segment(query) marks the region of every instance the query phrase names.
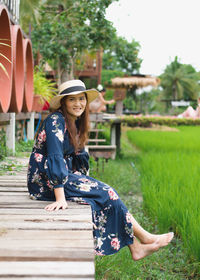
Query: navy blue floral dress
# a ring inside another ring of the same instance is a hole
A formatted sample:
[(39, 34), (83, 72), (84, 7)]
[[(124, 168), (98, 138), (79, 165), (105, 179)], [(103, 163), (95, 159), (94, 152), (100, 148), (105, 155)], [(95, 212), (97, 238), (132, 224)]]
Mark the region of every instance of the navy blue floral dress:
[(106, 184), (95, 179), (85, 175), (89, 167), (88, 162), (89, 158), (88, 153), (83, 150), (79, 153), (75, 155), (73, 146), (70, 144), (68, 132), (63, 115), (59, 111), (49, 115), (44, 121), (40, 129), (30, 158), (28, 170), (28, 187), (31, 199), (54, 201), (55, 199), (53, 188), (64, 187), (66, 199), (91, 205), (94, 227), (93, 231), (95, 251), (97, 255), (107, 255), (112, 254), (118, 251), (123, 247), (133, 243), (133, 233), (132, 216), (129, 212), (126, 207), (120, 199), (116, 191)]

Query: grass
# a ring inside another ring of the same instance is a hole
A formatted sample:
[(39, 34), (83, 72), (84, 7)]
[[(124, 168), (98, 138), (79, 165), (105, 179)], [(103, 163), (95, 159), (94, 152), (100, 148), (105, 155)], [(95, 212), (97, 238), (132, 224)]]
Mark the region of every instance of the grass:
[(200, 147), (200, 131), (199, 127), (180, 127), (178, 132), (143, 131), (133, 130), (128, 132), (128, 139), (137, 146), (141, 151), (137, 164), (139, 166), (141, 175), (141, 184), (144, 197), (144, 202), (145, 206), (153, 217), (157, 219), (161, 230), (166, 232), (171, 226), (175, 232), (180, 235), (185, 245), (188, 249), (189, 254), (200, 260), (200, 237), (199, 233), (200, 215), (200, 195), (199, 197), (200, 189), (199, 179), (200, 161), (199, 153)]
[(8, 171), (9, 173), (10, 174), (15, 174), (19, 171), (21, 171), (24, 166), (17, 161), (17, 158), (24, 157), (29, 157), (32, 150), (33, 145), (34, 141), (32, 140), (27, 141), (29, 142), (20, 141), (15, 143), (16, 147), (15, 157), (9, 157), (9, 155), (10, 155), (8, 150), (5, 150), (5, 154), (0, 159), (0, 176), (6, 174)]
[[(95, 260), (96, 278), (98, 280), (124, 280), (137, 279), (141, 280), (145, 279), (154, 280), (179, 279), (183, 280), (188, 279), (200, 279), (200, 274), (199, 263), (193, 259), (189, 258), (181, 240), (177, 237), (175, 237), (172, 243), (168, 246), (148, 257), (137, 262), (132, 261), (128, 247), (124, 248), (118, 253), (111, 256), (107, 256), (101, 257), (97, 256)], [(105, 171), (97, 173), (95, 169), (95, 164), (93, 161), (90, 175), (113, 186), (118, 192), (130, 211), (143, 227), (149, 231), (156, 233), (159, 233), (158, 224), (156, 219), (149, 218), (149, 213), (144, 210), (141, 200), (141, 176), (136, 167), (140, 160), (138, 151), (132, 146), (123, 133), (122, 136), (122, 155), (114, 161), (110, 160), (106, 165)]]
[(24, 156), (28, 156), (26, 157), (30, 156), (30, 154), (32, 150), (34, 144), (34, 140), (28, 140), (27, 142), (23, 141), (16, 142), (16, 156), (19, 157)]

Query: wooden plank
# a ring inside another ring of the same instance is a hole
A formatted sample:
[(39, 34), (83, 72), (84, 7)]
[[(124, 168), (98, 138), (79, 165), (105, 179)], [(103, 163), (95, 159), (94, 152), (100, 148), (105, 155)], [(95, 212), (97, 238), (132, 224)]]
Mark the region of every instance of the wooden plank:
[(1, 183), (0, 185), (0, 192), (27, 192), (27, 187), (20, 187), (6, 186), (1, 186)]
[[(75, 277), (71, 278), (67, 277), (68, 278), (64, 277), (66, 278), (61, 277), (57, 278), (58, 277), (51, 277), (50, 279), (55, 280), (91, 280), (95, 278), (78, 278), (80, 277), (76, 278), (78, 277), (74, 278)], [(12, 277), (11, 280), (30, 280), (30, 278), (28, 277)], [(49, 278), (50, 277), (31, 277), (31, 280), (49, 280)], [(7, 276), (6, 278), (2, 277), (4, 278), (1, 277), (1, 280), (8, 280)]]
[(10, 119), (10, 114), (8, 113), (0, 113), (0, 122), (9, 121)]
[(5, 260), (10, 261), (43, 261), (41, 260), (50, 261), (83, 261), (94, 261), (94, 251), (93, 247), (89, 248), (79, 248), (78, 250), (75, 248), (58, 248), (60, 249), (54, 248), (55, 249), (49, 248), (41, 248), (35, 247), (37, 248), (24, 248), (26, 249), (21, 248), (15, 249), (17, 248), (7, 249), (1, 249), (0, 247), (0, 262)]
[[(84, 205), (80, 205), (80, 207), (81, 208), (68, 208), (64, 210), (55, 211), (49, 212), (47, 210), (43, 209), (35, 209), (27, 208), (29, 209), (13, 208), (0, 208), (0, 216), (3, 215), (7, 214), (18, 215), (30, 214), (41, 215), (46, 215), (49, 213), (51, 213), (51, 215), (58, 215), (63, 216), (63, 215), (67, 217), (67, 216), (71, 216), (81, 214), (86, 215), (84, 214), (91, 215), (91, 209), (86, 208), (82, 207)], [(0, 218), (1, 220), (1, 216)]]
[(22, 248), (25, 249), (31, 249), (33, 250), (37, 248), (41, 248), (46, 249), (46, 248), (59, 249), (61, 250), (65, 248), (74, 248), (78, 250), (80, 248), (87, 248), (89, 249), (93, 247), (93, 240), (83, 240), (79, 239), (73, 240), (63, 240), (65, 239), (59, 240), (58, 239), (51, 241), (53, 240), (38, 240), (34, 239), (30, 240), (18, 240), (12, 239), (14, 240), (9, 239), (9, 240), (1, 238), (0, 241), (0, 246), (2, 250), (6, 250), (8, 249), (12, 250), (14, 247), (16, 251), (17, 250)]
[(13, 181), (17, 180), (20, 181), (26, 181), (27, 179), (27, 175), (25, 172), (24, 175), (1, 175), (0, 177), (0, 181), (4, 181), (8, 180)]
[(6, 187), (10, 187), (8, 186), (13, 187), (27, 187), (27, 182), (0, 182), (0, 186)]
[(94, 266), (93, 262), (53, 262), (48, 261), (46, 262), (15, 262), (13, 261), (9, 262), (3, 261), (1, 262), (0, 263), (0, 272), (1, 276), (5, 276), (9, 277), (14, 276), (46, 276), (53, 277), (51, 276), (72, 277), (78, 277), (82, 276), (89, 277), (94, 276)]
[(94, 132), (101, 132), (105, 131), (105, 129), (91, 128), (89, 129), (89, 133)]
[(91, 221), (91, 214), (89, 213), (84, 214), (80, 213), (75, 215), (61, 215), (56, 211), (51, 212), (47, 211), (46, 210), (46, 215), (33, 214), (27, 214), (21, 215), (15, 214), (8, 214), (0, 215), (0, 222), (7, 221), (11, 221), (9, 222), (15, 221), (15, 222), (19, 221), (44, 222), (70, 222), (68, 221), (78, 222)]
[[(0, 202), (0, 208), (4, 209), (7, 208), (25, 209), (44, 209), (44, 207), (48, 204), (52, 202), (50, 201), (45, 201), (33, 200), (29, 199), (28, 201), (20, 201), (20, 202), (13, 200), (9, 202), (6, 202), (5, 199)], [(72, 208), (73, 209), (82, 209), (86, 208), (87, 209), (91, 209), (89, 205), (79, 204), (74, 202), (73, 205), (69, 204), (69, 201), (68, 203), (68, 209)], [(59, 210), (59, 212), (63, 211), (64, 210)], [(1, 195), (0, 197), (1, 199)]]
[(5, 192), (1, 191), (0, 194), (2, 196), (23, 196), (21, 197), (26, 196), (26, 197), (29, 196), (29, 194), (26, 190), (26, 192), (13, 192), (9, 191)]
[(32, 202), (27, 193), (25, 195), (21, 194), (17, 195), (16, 194), (7, 196), (6, 197), (1, 193), (0, 199), (0, 203), (4, 202), (3, 203), (15, 202), (16, 204), (19, 203), (24, 202), (28, 202), (32, 203)]
[(22, 179), (24, 180), (20, 179), (20, 180), (16, 178), (17, 179), (0, 179), (0, 183), (3, 187), (3, 184), (10, 183), (11, 185), (11, 183), (15, 185), (16, 184), (22, 184), (26, 183), (27, 185), (27, 179)]
[[(25, 207), (31, 209), (32, 206), (35, 205), (39, 206), (40, 209), (43, 209), (43, 207), (52, 202), (54, 201), (48, 201), (36, 200), (30, 199), (28, 195), (27, 196), (11, 196), (6, 199), (7, 200), (6, 202), (4, 197), (3, 199), (0, 195), (0, 208), (4, 206), (4, 209), (6, 205), (7, 207), (5, 208), (10, 208), (11, 206), (21, 208), (20, 205), (27, 206)], [(67, 201), (68, 205), (68, 208), (66, 209), (75, 208), (82, 208), (80, 209), (86, 208), (90, 209), (90, 206), (87, 204), (82, 204), (70, 201)], [(10, 202), (8, 201), (9, 199), (10, 201)], [(64, 210), (59, 210), (62, 211)]]
[(88, 142), (96, 142), (99, 143), (97, 142), (101, 143), (106, 142), (106, 139), (88, 139)]
[[(1, 196), (0, 194), (0, 208), (5, 208), (6, 205), (8, 209), (9, 207), (13, 208), (14, 207), (18, 208), (22, 208), (23, 205), (23, 203), (25, 208), (30, 208), (34, 206), (41, 209), (45, 207), (47, 205), (53, 202), (54, 201), (50, 201), (34, 200), (30, 199), (28, 195), (19, 195), (7, 196), (5, 201), (5, 196)], [(90, 206), (86, 204), (79, 204), (75, 202), (73, 202), (67, 201), (68, 205), (68, 208), (78, 208), (83, 209), (81, 208), (86, 208), (90, 209)], [(63, 211), (62, 209), (61, 211)]]
[(93, 226), (92, 223), (88, 222), (84, 222), (74, 221), (75, 222), (67, 221), (68, 222), (54, 221), (46, 222), (45, 220), (27, 221), (17, 221), (11, 220), (9, 221), (0, 221), (0, 228), (3, 229), (39, 229), (46, 230), (44, 229), (55, 230), (62, 230), (66, 229), (70, 230), (74, 229), (75, 230), (92, 230)]
[(116, 146), (114, 145), (91, 145), (87, 146), (89, 149), (102, 150), (115, 150), (116, 148)]
[(92, 239), (93, 241), (93, 236), (92, 231), (88, 230), (55, 230), (19, 230), (3, 230), (5, 231), (0, 231), (0, 240), (7, 239), (7, 240), (11, 239), (20, 240), (28, 240), (32, 239), (41, 240), (47, 240), (45, 239), (52, 240), (57, 240), (55, 239), (64, 240), (75, 240), (77, 239), (88, 240)]

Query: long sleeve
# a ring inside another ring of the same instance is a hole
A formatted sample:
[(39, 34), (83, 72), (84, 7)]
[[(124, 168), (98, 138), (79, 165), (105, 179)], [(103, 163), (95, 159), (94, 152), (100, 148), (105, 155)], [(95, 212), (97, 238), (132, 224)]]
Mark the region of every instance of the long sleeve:
[(68, 178), (68, 168), (65, 160), (63, 154), (63, 147), (65, 127), (65, 121), (63, 117), (60, 113), (56, 113), (51, 115), (47, 118), (45, 125), (46, 139), (46, 146), (47, 158), (44, 166), (46, 174), (54, 188), (63, 187), (63, 183), (64, 184), (67, 182)]

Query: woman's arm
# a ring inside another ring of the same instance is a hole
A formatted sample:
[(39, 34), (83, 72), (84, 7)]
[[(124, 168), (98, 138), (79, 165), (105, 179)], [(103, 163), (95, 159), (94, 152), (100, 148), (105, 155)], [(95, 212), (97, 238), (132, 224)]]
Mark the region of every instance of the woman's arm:
[(56, 198), (56, 202), (50, 203), (52, 204), (48, 204), (45, 208), (45, 210), (50, 211), (56, 210), (54, 211), (56, 211), (60, 209), (64, 209), (63, 210), (67, 208), (68, 206), (65, 198), (64, 189), (63, 187), (59, 188), (55, 188), (54, 190), (54, 193)]

